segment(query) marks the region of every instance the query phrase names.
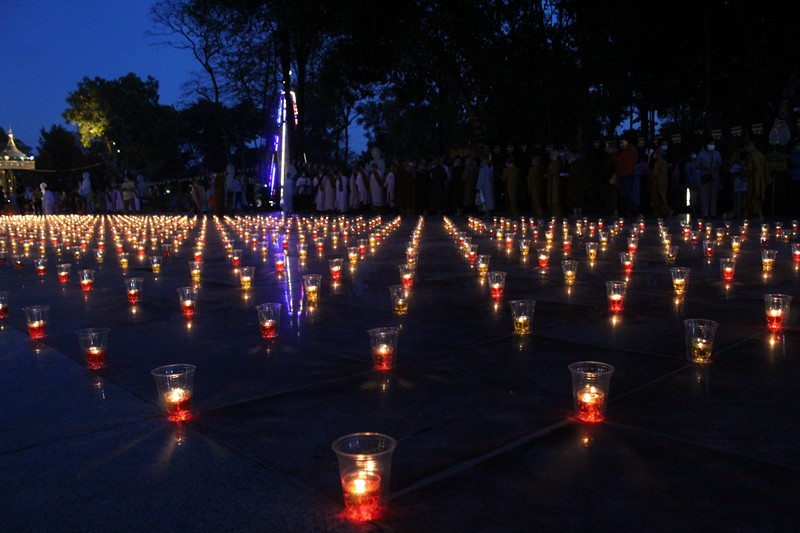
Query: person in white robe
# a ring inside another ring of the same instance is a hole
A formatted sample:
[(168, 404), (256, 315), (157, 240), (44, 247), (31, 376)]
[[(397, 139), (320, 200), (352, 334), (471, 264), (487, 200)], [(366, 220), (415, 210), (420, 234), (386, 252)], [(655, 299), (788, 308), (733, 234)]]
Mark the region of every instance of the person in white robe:
[(333, 169), (328, 169), (323, 176), (323, 183), (325, 199), (324, 202), (324, 212), (333, 212), (336, 208), (336, 198), (335, 177)]
[(336, 181), (337, 210), (342, 213), (346, 213), (348, 211), (349, 199), (349, 180), (345, 173), (340, 171), (337, 176)]

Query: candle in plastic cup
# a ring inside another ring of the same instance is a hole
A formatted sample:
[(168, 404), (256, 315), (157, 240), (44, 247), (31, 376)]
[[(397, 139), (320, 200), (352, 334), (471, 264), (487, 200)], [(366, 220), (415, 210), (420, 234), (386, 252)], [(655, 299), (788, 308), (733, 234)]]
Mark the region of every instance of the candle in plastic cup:
[(615, 368), (607, 363), (591, 361), (571, 363), (569, 367), (572, 379), (573, 402), (576, 416), (579, 421), (593, 423), (604, 421), (608, 397), (610, 380)]
[(261, 304), (256, 307), (262, 337), (265, 339), (276, 339), (279, 333), (279, 329), (281, 310), (282, 307), (280, 303), (264, 303), (266, 304)]
[(311, 304), (313, 304), (317, 302), (319, 294), (319, 290), (321, 275), (317, 274), (307, 274), (302, 277), (303, 281), (306, 300)]
[(532, 331), (532, 324), (536, 302), (537, 300), (527, 299), (525, 300), (513, 300), (509, 302), (511, 310), (514, 330), (517, 335), (529, 335)]
[(623, 270), (626, 275), (630, 275), (633, 270), (633, 261), (634, 255), (628, 252), (620, 253), (620, 260)]
[(703, 241), (703, 252), (706, 257), (712, 257), (714, 253), (715, 245), (715, 241), (713, 240), (707, 239)]
[(538, 264), (541, 269), (547, 268), (549, 263), (549, 256), (550, 254), (548, 249), (544, 248), (537, 249), (537, 254)]
[(487, 277), (488, 275), (488, 281), (492, 297), (496, 299), (501, 297), (503, 292), (505, 282), (506, 272), (502, 271), (489, 271)]
[(382, 371), (392, 370), (396, 359), (397, 344), (399, 333), (399, 328), (395, 327), (382, 327), (372, 329), (367, 332), (370, 339), (371, 348), (375, 369)]
[(590, 242), (585, 244), (587, 257), (591, 263), (596, 260), (598, 249), (598, 243)]
[(91, 269), (83, 269), (78, 271), (78, 275), (81, 286), (82, 291), (87, 292), (91, 291), (93, 287), (94, 275), (95, 271)]
[(405, 264), (407, 265), (399, 265), (399, 270), (400, 274), (401, 282), (403, 286), (406, 290), (410, 290), (413, 286), (414, 276), (414, 270), (411, 265)]
[(562, 260), (562, 268), (564, 279), (565, 284), (568, 286), (572, 286), (575, 282), (577, 272), (578, 264), (577, 260)]
[(235, 268), (239, 268), (241, 262), (242, 250), (240, 249), (233, 249), (231, 255), (231, 263), (234, 269)]
[(481, 254), (483, 255), (478, 255), (477, 260), (477, 267), (479, 275), (482, 277), (487, 275), (489, 270), (490, 259), (490, 255), (486, 254)]
[(731, 248), (734, 254), (738, 253), (741, 247), (741, 243), (742, 239), (740, 235), (734, 235), (730, 237), (731, 243)]
[(181, 287), (177, 289), (181, 311), (184, 317), (191, 318), (195, 315), (197, 304), (197, 290), (193, 287)]
[(688, 319), (684, 321), (686, 336), (686, 348), (687, 358), (694, 363), (703, 364), (709, 363), (712, 355), (714, 341), (718, 323), (712, 320), (702, 319)]
[(200, 261), (190, 261), (188, 262), (190, 274), (192, 282), (196, 284), (200, 283), (202, 274), (203, 263)]
[(110, 329), (103, 327), (96, 327), (83, 329), (76, 331), (76, 335), (78, 338), (79, 344), (86, 358), (87, 367), (92, 370), (96, 370), (105, 367), (106, 354)]
[(276, 253), (274, 257), (275, 267), (277, 273), (283, 273), (285, 270), (285, 255), (282, 253)]
[(125, 252), (122, 252), (118, 254), (118, 259), (120, 267), (120, 268), (124, 270), (128, 268), (129, 264), (129, 254)]
[(28, 331), (31, 338), (36, 340), (44, 338), (46, 335), (46, 326), (48, 322), (50, 306), (48, 305), (35, 305), (23, 308), (25, 314)]
[(334, 258), (329, 260), (329, 268), (332, 280), (335, 282), (341, 281), (341, 275), (343, 260), (342, 258)]
[(796, 263), (800, 263), (800, 243), (793, 243), (792, 246), (792, 257), (794, 262)]
[(352, 521), (368, 521), (380, 519), (383, 502), (389, 491), (392, 454), (396, 446), (396, 441), (387, 435), (376, 433), (357, 433), (341, 437), (334, 442), (332, 447), (337, 456), (345, 509), (345, 516)]
[(677, 258), (678, 250), (678, 246), (671, 246), (665, 249), (665, 259), (668, 264), (674, 264)]
[(762, 270), (765, 272), (770, 272), (773, 270), (775, 261), (777, 254), (777, 250), (762, 250)]
[(97, 263), (103, 263), (105, 256), (104, 249), (100, 248), (95, 248), (94, 251), (94, 256)]
[(129, 303), (134, 305), (139, 303), (141, 296), (141, 292), (143, 287), (144, 279), (140, 277), (132, 277), (130, 278), (124, 278), (124, 281), (127, 293), (127, 296)]
[(165, 410), (168, 420), (178, 422), (189, 420), (191, 416), (193, 389), (193, 379), (196, 367), (188, 364), (173, 364), (156, 368), (150, 372), (155, 379), (160, 402)]
[(792, 299), (792, 296), (783, 294), (766, 294), (764, 297), (767, 326), (770, 331), (775, 332), (781, 331), (788, 318), (788, 315)]
[(37, 275), (42, 276), (46, 275), (46, 271), (47, 259), (45, 258), (38, 258), (34, 260), (34, 264)]
[(348, 259), (351, 265), (356, 264), (358, 259), (359, 253), (358, 247), (356, 246), (348, 246), (347, 249)]
[(723, 281), (728, 282), (733, 281), (735, 272), (735, 263), (734, 259), (730, 258), (721, 258), (720, 261), (720, 273)]
[(248, 266), (246, 267), (242, 267), (240, 271), (240, 283), (243, 290), (247, 290), (251, 288), (254, 274), (255, 267)]
[(8, 316), (9, 304), (9, 291), (0, 291), (0, 320), (4, 319)]
[(620, 312), (624, 310), (624, 302), (626, 294), (627, 284), (623, 281), (607, 281), (606, 284), (607, 294), (609, 305), (609, 310), (612, 312)]
[(684, 293), (688, 285), (690, 270), (692, 269), (685, 267), (670, 268), (670, 271), (673, 288), (676, 294), (680, 295)]
[(162, 264), (162, 256), (151, 255), (149, 259), (151, 267), (153, 273), (156, 274), (160, 273)]
[(162, 253), (163, 257), (169, 257), (171, 256), (172, 248), (172, 244), (168, 243), (164, 243), (161, 245)]
[(395, 314), (401, 316), (406, 314), (408, 310), (408, 298), (407, 293), (403, 285), (393, 285), (389, 287), (390, 295), (392, 300), (393, 308)]
[(56, 265), (58, 281), (61, 283), (67, 283), (69, 279), (69, 273), (72, 265), (69, 263), (61, 263)]
[(296, 246), (299, 258), (302, 260), (305, 260), (307, 256), (307, 244), (303, 243), (298, 243)]

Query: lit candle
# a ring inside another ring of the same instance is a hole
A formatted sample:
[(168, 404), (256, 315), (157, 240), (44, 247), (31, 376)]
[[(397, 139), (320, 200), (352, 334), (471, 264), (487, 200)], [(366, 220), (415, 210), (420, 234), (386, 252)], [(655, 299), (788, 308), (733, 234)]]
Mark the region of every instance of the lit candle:
[(733, 267), (729, 267), (727, 266), (723, 268), (723, 279), (726, 281), (732, 281), (734, 277), (734, 273), (735, 271)]
[(564, 270), (563, 274), (564, 274), (565, 285), (571, 286), (574, 284), (576, 277), (576, 271), (572, 270)]
[(335, 265), (330, 268), (332, 279), (335, 281), (339, 281), (341, 277), (341, 266), (339, 265)]
[(261, 322), (261, 329), (262, 337), (266, 339), (272, 339), (278, 337), (278, 325), (276, 320), (272, 319), (267, 319)]
[(8, 305), (4, 303), (0, 303), (0, 319), (4, 319), (7, 315), (8, 311)]
[(526, 335), (530, 333), (531, 329), (531, 317), (527, 315), (523, 315), (515, 318), (514, 323), (515, 333), (522, 335)]
[(381, 344), (373, 348), (373, 354), (376, 370), (389, 370), (393, 367), (394, 349), (391, 345), (385, 344)]
[(691, 357), (693, 362), (698, 363), (708, 363), (710, 360), (712, 352), (712, 343), (703, 338), (694, 338), (691, 344)]
[(45, 335), (45, 329), (46, 323), (42, 320), (36, 320), (28, 323), (28, 328), (29, 334), (32, 339), (42, 339)]
[(165, 395), (165, 402), (167, 415), (170, 421), (181, 421), (186, 420), (190, 417), (191, 403), (191, 395), (190, 391), (182, 388), (172, 388)]
[(768, 328), (772, 331), (778, 331), (782, 329), (783, 317), (783, 309), (769, 309), (766, 315)]
[(81, 279), (80, 284), (81, 282), (81, 287), (83, 292), (88, 292), (92, 290), (93, 280), (89, 279)]
[(243, 289), (247, 289), (251, 288), (252, 282), (252, 280), (251, 276), (242, 275), (240, 278), (241, 285)]
[(137, 289), (129, 289), (128, 292), (128, 297), (129, 303), (133, 304), (137, 304), (139, 302), (140, 296), (140, 291)]
[(403, 315), (407, 312), (408, 308), (408, 302), (405, 298), (401, 297), (395, 297), (393, 304), (394, 306), (394, 312), (398, 315)]
[(494, 298), (498, 298), (501, 297), (503, 291), (504, 285), (500, 283), (494, 283), (490, 285), (491, 296)]
[(545, 253), (539, 253), (538, 256), (538, 261), (539, 267), (544, 269), (548, 267), (549, 258), (549, 254)]
[(346, 513), (352, 520), (363, 521), (373, 520), (379, 516), (381, 491), (380, 482), (380, 476), (374, 472), (364, 471), (359, 471), (347, 474), (342, 477), (342, 483)]
[(86, 351), (87, 366), (93, 370), (101, 369), (104, 365), (105, 359), (105, 353), (106, 351), (103, 347), (91, 346)]
[(577, 415), (579, 420), (586, 422), (599, 422), (603, 420), (603, 409), (605, 398), (605, 394), (594, 386), (588, 385), (577, 392)]
[(624, 307), (624, 296), (621, 294), (612, 294), (608, 296), (609, 301), (609, 305), (610, 311), (615, 312), (619, 312), (623, 311)]
[(305, 288), (306, 297), (309, 303), (316, 303), (318, 296), (318, 285), (306, 285)]
[(194, 300), (183, 300), (181, 303), (183, 316), (189, 318), (193, 317), (195, 312), (195, 304)]
[(404, 273), (401, 278), (404, 289), (410, 289), (413, 285), (413, 274), (411, 273)]
[(686, 282), (685, 278), (673, 278), (672, 282), (674, 290), (677, 294), (683, 294), (686, 286)]

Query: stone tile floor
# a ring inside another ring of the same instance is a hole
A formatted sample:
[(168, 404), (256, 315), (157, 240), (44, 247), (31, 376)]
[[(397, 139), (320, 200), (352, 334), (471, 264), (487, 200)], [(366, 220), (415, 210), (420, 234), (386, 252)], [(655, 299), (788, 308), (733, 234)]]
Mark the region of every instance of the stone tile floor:
[[(495, 302), (440, 217), (427, 217), (421, 232), (418, 265), (407, 316), (393, 315), (387, 286), (399, 283), (398, 265), (405, 262), (405, 245), (419, 219), (407, 217), (351, 271), (347, 264), (341, 284), (332, 286), (326, 259), (346, 255), (342, 240), (335, 248), (328, 236), (322, 255), (313, 249), (302, 264), (295, 255), (296, 230), (292, 232), (287, 273), (276, 274), (272, 247), (265, 260), (236, 232), (235, 223), (255, 227), (267, 219), (231, 219), (221, 227), (211, 219), (192, 221), (186, 241), (156, 276), (136, 253), (126, 273), (119, 268), (111, 242), (112, 220), (104, 221), (108, 255), (101, 265), (88, 255), (72, 260), (73, 280), (62, 286), (55, 277), (56, 254), (48, 244), (48, 275), (36, 276), (29, 258), (21, 270), (0, 263), (0, 290), (10, 292), (9, 314), (0, 324), (0, 467), (4, 480), (0, 517), (3, 531), (643, 531), (795, 531), (800, 490), (799, 427), (800, 336), (793, 316), (780, 336), (766, 330), (762, 294), (776, 292), (798, 296), (800, 275), (787, 242), (772, 240), (767, 246), (779, 250), (775, 271), (765, 278), (761, 270), (759, 228), (753, 225), (738, 257), (735, 282), (727, 290), (720, 281), (718, 258), (731, 255), (727, 236), (709, 263), (699, 246), (682, 240), (676, 219), (667, 222), (679, 251), (677, 265), (692, 267), (686, 298), (675, 300), (655, 221), (649, 219), (639, 245), (624, 312), (614, 318), (607, 310), (604, 281), (623, 278), (618, 253), (625, 250), (630, 221), (590, 266), (581, 239), (575, 236), (570, 256), (580, 262), (576, 284), (568, 289), (561, 279), (559, 236), (547, 270), (484, 233), (473, 231), (463, 216), (451, 220), (508, 276), (504, 296)], [(331, 444), (338, 436), (361, 431), (380, 431), (396, 438), (390, 495), (381, 516), (370, 523), (354, 523), (344, 517), (338, 470)], [(573, 421), (569, 362), (596, 359), (615, 366), (606, 421), (598, 425)], [(183, 425), (167, 422), (157, 403), (151, 368), (175, 362), (196, 364), (194, 418)], [(720, 323), (712, 364), (700, 367), (685, 360), (684, 318), (712, 318)], [(202, 226), (207, 240), (197, 317), (190, 323), (180, 315), (175, 288), (190, 284), (187, 262)], [(366, 329), (386, 325), (401, 325), (397, 367), (389, 372), (373, 371)], [(73, 331), (93, 325), (112, 328), (106, 368), (87, 370)], [(274, 344), (261, 339), (254, 305), (270, 301), (284, 303), (280, 335)], [(521, 297), (537, 299), (533, 335), (514, 336), (508, 300)], [(242, 264), (256, 266), (254, 287), (243, 292), (225, 251), (220, 227), (244, 250)], [(33, 304), (52, 305), (47, 337), (39, 343), (28, 338), (22, 307)], [(303, 299), (301, 274), (324, 274), (319, 302), (311, 308)], [(129, 306), (121, 278), (136, 273), (146, 279), (140, 305)], [(97, 269), (94, 291), (83, 294), (73, 274), (79, 266)], [(0, 234), (12, 227), (17, 219), (0, 219)]]

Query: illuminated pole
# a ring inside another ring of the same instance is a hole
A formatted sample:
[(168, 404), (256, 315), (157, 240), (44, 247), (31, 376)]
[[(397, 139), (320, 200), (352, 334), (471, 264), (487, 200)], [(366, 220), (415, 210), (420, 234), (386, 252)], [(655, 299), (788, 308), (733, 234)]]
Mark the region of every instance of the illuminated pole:
[(286, 100), (289, 96), (284, 92), (282, 93), (280, 119), (281, 123), (281, 139), (280, 143), (281, 147), (280, 164), (280, 195), (279, 206), (282, 206), (283, 202), (284, 186), (284, 181), (286, 173), (286, 128), (287, 130), (286, 121)]

